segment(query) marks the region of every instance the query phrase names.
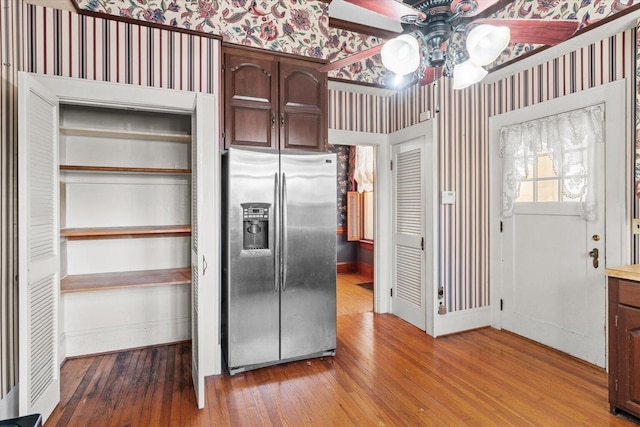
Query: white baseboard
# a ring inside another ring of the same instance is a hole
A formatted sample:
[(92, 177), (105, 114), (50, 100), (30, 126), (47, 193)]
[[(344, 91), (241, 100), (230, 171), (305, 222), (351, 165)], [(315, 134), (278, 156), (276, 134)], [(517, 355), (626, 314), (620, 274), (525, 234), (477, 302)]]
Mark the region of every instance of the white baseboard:
[(16, 385), (4, 398), (0, 400), (0, 420), (14, 418), (18, 416), (18, 389), (19, 385)]
[(442, 315), (436, 315), (434, 323), (434, 337), (461, 332), (491, 325), (491, 314), (490, 307), (483, 307), (474, 309), (452, 312)]
[(65, 332), (66, 348), (66, 357), (71, 357), (126, 349), (174, 342), (187, 340), (191, 338), (190, 318), (182, 318), (119, 326), (70, 331)]

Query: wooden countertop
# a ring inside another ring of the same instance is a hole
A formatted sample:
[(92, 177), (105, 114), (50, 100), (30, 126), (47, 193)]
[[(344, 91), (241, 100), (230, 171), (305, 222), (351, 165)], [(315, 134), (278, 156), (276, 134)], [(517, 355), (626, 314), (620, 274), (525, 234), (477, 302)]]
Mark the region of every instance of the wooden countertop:
[(624, 279), (636, 281), (640, 281), (640, 263), (635, 265), (630, 265), (617, 267), (613, 268), (609, 268), (605, 269), (605, 274), (610, 277), (614, 277)]

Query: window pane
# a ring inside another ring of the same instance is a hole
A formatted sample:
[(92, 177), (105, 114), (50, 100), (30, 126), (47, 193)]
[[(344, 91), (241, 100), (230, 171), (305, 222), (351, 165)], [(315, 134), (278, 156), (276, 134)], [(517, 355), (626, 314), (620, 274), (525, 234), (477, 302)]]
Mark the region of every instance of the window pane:
[(546, 180), (544, 181), (537, 181), (537, 201), (542, 202), (559, 202), (559, 184), (558, 180)]
[(520, 189), (518, 197), (515, 202), (534, 202), (533, 191), (533, 181), (523, 181), (520, 185)]
[(545, 178), (556, 177), (557, 175), (554, 170), (552, 161), (550, 156), (545, 156), (537, 158), (537, 178)]

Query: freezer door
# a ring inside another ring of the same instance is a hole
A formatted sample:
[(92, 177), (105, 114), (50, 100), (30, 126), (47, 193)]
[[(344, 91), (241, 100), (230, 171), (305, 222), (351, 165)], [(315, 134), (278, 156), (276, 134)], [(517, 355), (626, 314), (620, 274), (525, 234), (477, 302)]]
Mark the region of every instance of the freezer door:
[(277, 278), (277, 208), (277, 182), (279, 178), (279, 158), (277, 153), (252, 151), (231, 148), (227, 154), (226, 222), (228, 252), (225, 258), (228, 269), (225, 273), (226, 319), (226, 348), (227, 364), (230, 369), (279, 360), (279, 284)]
[(281, 154), (282, 246), (283, 257), (281, 291), (281, 359), (289, 359), (335, 349), (336, 343), (336, 223), (337, 214), (336, 201), (336, 159), (334, 154), (317, 154)]

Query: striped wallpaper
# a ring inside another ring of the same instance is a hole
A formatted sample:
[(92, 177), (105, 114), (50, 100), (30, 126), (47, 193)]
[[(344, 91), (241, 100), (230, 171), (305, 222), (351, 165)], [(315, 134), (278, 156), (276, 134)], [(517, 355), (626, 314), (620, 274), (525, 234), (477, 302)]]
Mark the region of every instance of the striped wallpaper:
[(416, 124), (422, 111), (429, 111), (437, 116), (438, 123), (438, 162), (440, 190), (456, 190), (457, 204), (439, 206), (439, 283), (445, 287), (445, 299), (449, 312), (489, 306), (488, 267), (489, 263), (488, 196), (488, 121), (489, 117), (611, 82), (626, 77), (633, 79), (636, 62), (636, 30), (632, 29), (529, 69), (492, 84), (476, 85), (461, 91), (453, 91), (451, 79), (441, 79), (437, 85), (410, 88), (389, 98), (376, 97), (344, 92), (330, 93), (330, 106), (329, 127), (334, 129), (388, 133)]
[(390, 112), (387, 98), (380, 96), (342, 91), (329, 90), (328, 101), (328, 128), (333, 129), (347, 130), (361, 132), (384, 133), (389, 133), (389, 118)]
[(111, 20), (80, 15), (70, 11), (26, 5), (24, 24), (25, 44), (25, 69), (30, 72), (146, 86), (212, 93), (218, 87), (217, 74), (208, 70), (216, 70), (220, 43), (217, 39)]

